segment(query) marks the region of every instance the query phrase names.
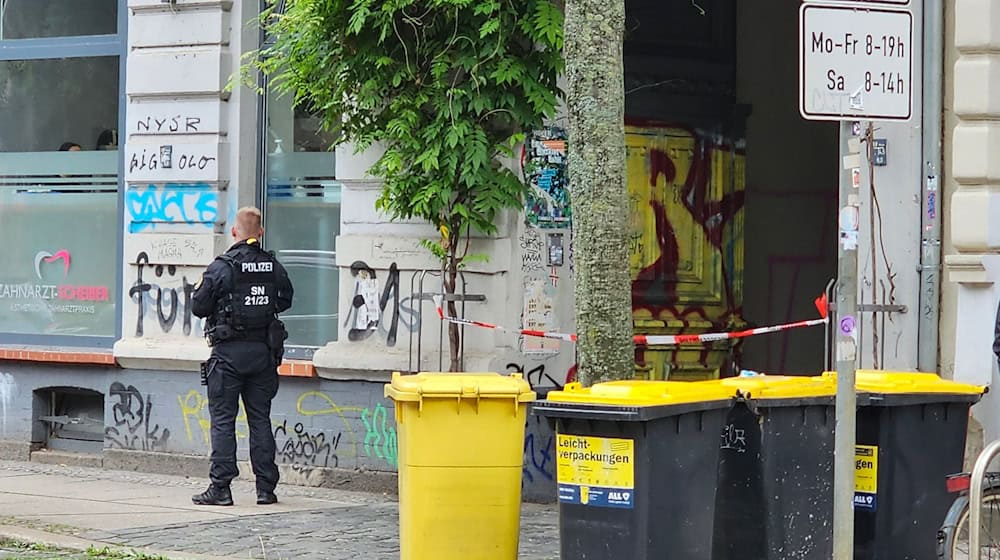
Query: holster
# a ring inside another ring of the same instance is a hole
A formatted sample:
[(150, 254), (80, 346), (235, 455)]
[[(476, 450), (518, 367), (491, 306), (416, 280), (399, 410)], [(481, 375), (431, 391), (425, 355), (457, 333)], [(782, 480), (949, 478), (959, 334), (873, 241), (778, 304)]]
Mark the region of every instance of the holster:
[(276, 319), (267, 326), (266, 342), (276, 365), (280, 365), (284, 354), (284, 341), (288, 338), (288, 334), (282, 321)]
[(234, 334), (233, 329), (228, 325), (224, 323), (220, 323), (206, 330), (205, 334), (208, 340), (209, 346), (215, 346), (222, 342), (233, 338)]

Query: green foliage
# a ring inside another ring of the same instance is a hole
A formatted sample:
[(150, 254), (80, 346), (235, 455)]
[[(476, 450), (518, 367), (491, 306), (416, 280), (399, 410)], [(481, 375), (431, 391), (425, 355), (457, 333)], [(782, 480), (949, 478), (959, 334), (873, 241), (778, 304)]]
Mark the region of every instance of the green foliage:
[(424, 218), (444, 234), (433, 252), (455, 271), (466, 254), (458, 251), (458, 239), (475, 231), (491, 235), (500, 210), (520, 207), (527, 188), (517, 175), (499, 163), (503, 158), (516, 158), (514, 151), (526, 131), (539, 127), (555, 112), (560, 93), (555, 82), (562, 69), (563, 15), (558, 0), (288, 0), (283, 14), (267, 9), (260, 21), (275, 42), (250, 61), (244, 71), (258, 69), (270, 76), (278, 92), (294, 95), (296, 103), (318, 113), (326, 129), (340, 131), (341, 142), (354, 142), (361, 151), (379, 142), (386, 150), (369, 172), (384, 179), (384, 190), (376, 205), (394, 219)]
[(108, 547), (98, 548), (91, 546), (86, 550), (86, 554), (95, 560), (168, 560), (166, 557), (158, 555), (150, 555), (134, 549), (120, 548), (113, 548)]
[[(0, 538), (0, 557), (6, 557), (1, 554), (5, 551), (18, 551), (16, 558), (23, 560), (43, 560), (48, 559), (81, 560), (168, 560), (165, 556), (151, 555), (141, 551), (129, 548), (119, 548), (105, 547), (99, 548), (91, 546), (84, 551), (65, 549), (41, 543), (31, 543), (12, 539)], [(41, 554), (35, 556), (36, 552)]]
[[(441, 238), (422, 243), (442, 262), (444, 291), (454, 293), (460, 269), (480, 258), (468, 254), (472, 232), (494, 234), (499, 212), (520, 207), (528, 188), (516, 174), (501, 163), (516, 158), (515, 150), (529, 131), (540, 127), (555, 112), (560, 94), (556, 80), (562, 70), (563, 24), (562, 0), (287, 0), (281, 13), (273, 5), (261, 15), (261, 24), (273, 42), (250, 58), (242, 73), (245, 82), (256, 87), (255, 69), (269, 76), (276, 92), (293, 95), (296, 104), (318, 115), (327, 130), (339, 132), (339, 142), (351, 142), (361, 151), (378, 143), (385, 151), (368, 172), (385, 181), (377, 206), (393, 219), (423, 218), (441, 232)], [(449, 325), (452, 371), (458, 367), (459, 333), (456, 324)], [(455, 314), (454, 302), (448, 302), (449, 314)]]
[(34, 543), (5, 538), (0, 538), (0, 549), (7, 550), (36, 551), (51, 551), (58, 550), (54, 547), (43, 543)]

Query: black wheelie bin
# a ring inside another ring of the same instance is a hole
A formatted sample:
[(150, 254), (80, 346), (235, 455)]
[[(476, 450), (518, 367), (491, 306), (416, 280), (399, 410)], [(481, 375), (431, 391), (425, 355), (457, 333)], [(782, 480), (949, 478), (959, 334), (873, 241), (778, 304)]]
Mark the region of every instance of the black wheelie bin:
[(557, 483), (560, 508), (560, 542), (562, 559), (613, 560), (711, 560), (712, 528), (719, 455), (719, 436), (736, 390), (722, 385), (663, 381), (615, 381), (584, 388), (578, 383), (570, 383), (561, 391), (550, 392), (545, 400), (534, 403), (533, 412), (552, 420), (556, 434)]

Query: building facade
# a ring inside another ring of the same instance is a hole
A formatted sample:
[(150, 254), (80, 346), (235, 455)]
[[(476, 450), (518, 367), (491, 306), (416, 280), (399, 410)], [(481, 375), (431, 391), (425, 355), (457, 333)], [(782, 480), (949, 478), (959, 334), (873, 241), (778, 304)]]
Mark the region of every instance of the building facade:
[[(256, 1), (200, 0), (8, 0), (0, 10), (0, 230), (4, 235), (0, 292), (0, 457), (75, 460), (108, 467), (195, 472), (207, 464), (209, 420), (197, 367), (208, 355), (201, 320), (191, 314), (190, 296), (203, 268), (230, 244), (229, 229), (239, 206), (259, 205), (265, 215), (265, 244), (286, 265), (296, 288), (295, 304), (283, 317), (291, 333), (273, 418), (285, 481), (325, 485), (396, 472), (395, 414), (382, 389), (393, 371), (440, 371), (448, 361), (448, 341), (430, 296), (442, 289), (438, 265), (419, 242), (438, 234), (423, 222), (392, 222), (374, 209), (381, 183), (365, 172), (376, 156), (344, 146), (328, 151), (332, 140), (313, 117), (281, 97), (233, 83), (242, 57), (267, 41), (252, 23), (261, 8)], [(814, 318), (813, 301), (836, 275), (839, 138), (836, 124), (803, 121), (797, 107), (798, 6), (752, 6), (732, 0), (673, 3), (630, 0), (625, 54), (631, 270), (636, 333), (705, 333)], [(919, 315), (927, 301), (941, 299), (940, 371), (968, 380), (992, 369), (987, 332), (994, 314), (989, 151), (994, 103), (979, 84), (991, 84), (995, 28), (971, 14), (995, 12), (986, 1), (958, 0), (945, 4), (945, 46), (946, 105), (944, 191), (933, 216), (944, 218), (949, 277), (940, 295), (923, 293), (919, 275), (926, 197), (921, 154), (921, 80), (912, 80), (916, 110), (910, 122), (879, 124), (876, 135), (888, 148), (886, 161), (863, 161), (861, 213), (861, 302), (895, 309), (863, 316), (859, 366), (918, 370)], [(573, 332), (572, 185), (565, 164), (565, 118), (559, 115), (548, 128), (531, 132), (518, 165), (531, 189), (523, 211), (505, 214), (495, 236), (475, 238), (472, 252), (491, 256), (463, 271), (461, 314), (512, 328)], [(636, 374), (651, 379), (702, 379), (732, 374), (739, 369), (811, 375), (824, 369), (828, 353), (823, 330), (815, 327), (745, 341), (638, 348)], [(573, 345), (469, 327), (463, 330), (464, 371), (521, 371), (541, 395), (575, 379)], [(554, 499), (553, 432), (540, 420), (529, 417), (524, 448), (525, 496)], [(925, 2), (912, 0), (909, 7), (919, 23)], [(921, 53), (919, 27), (910, 48)], [(237, 433), (246, 442), (245, 418)]]
[[(1000, 59), (1000, 9), (991, 3), (974, 0), (960, 0), (949, 6), (946, 55), (945, 68), (952, 71), (945, 82), (945, 129), (948, 136), (945, 145), (945, 187), (950, 205), (944, 240), (944, 264), (945, 280), (942, 301), (942, 372), (959, 380), (992, 386), (997, 379), (997, 359), (991, 351), (1000, 295), (997, 284), (1000, 272), (997, 252), (1000, 248), (1000, 218), (997, 187), (998, 175), (992, 149), (998, 132), (995, 116), (1000, 113), (996, 98), (997, 81), (995, 77)], [(995, 394), (988, 393), (972, 411), (981, 432), (972, 444), (978, 445), (1000, 438), (1000, 402)]]

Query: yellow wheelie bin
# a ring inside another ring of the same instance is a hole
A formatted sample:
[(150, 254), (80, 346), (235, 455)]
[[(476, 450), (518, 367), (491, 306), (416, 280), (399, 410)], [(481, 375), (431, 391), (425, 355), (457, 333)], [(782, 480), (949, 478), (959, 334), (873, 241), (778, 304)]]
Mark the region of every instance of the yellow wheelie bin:
[(517, 560), (524, 435), (527, 405), (536, 396), (520, 374), (502, 375), (494, 373), (423, 373), (404, 375), (397, 372), (385, 387), (385, 396), (394, 401), (398, 440), (398, 459), (400, 560)]

